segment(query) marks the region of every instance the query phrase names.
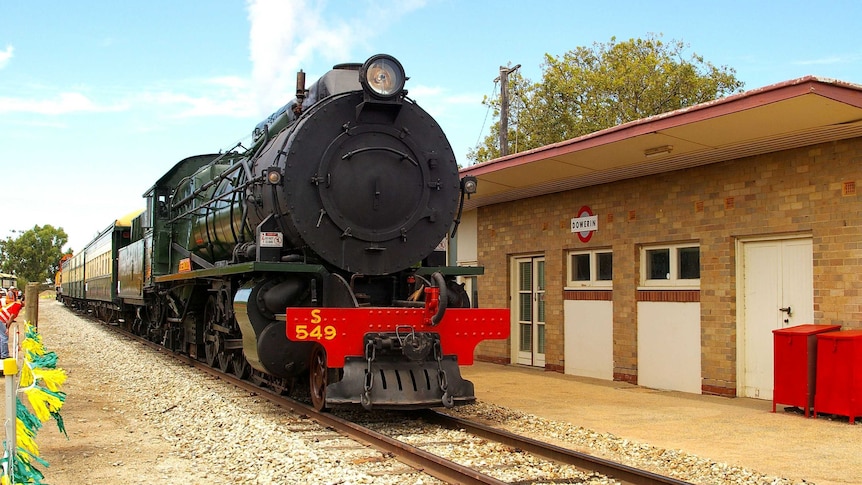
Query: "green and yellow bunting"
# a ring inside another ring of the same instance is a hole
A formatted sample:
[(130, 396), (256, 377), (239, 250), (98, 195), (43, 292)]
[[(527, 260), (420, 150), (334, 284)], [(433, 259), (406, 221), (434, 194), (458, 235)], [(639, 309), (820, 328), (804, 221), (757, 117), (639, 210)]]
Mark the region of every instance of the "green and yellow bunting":
[[(16, 452), (11, 471), (9, 467), (9, 446), (3, 445), (6, 452), (0, 462), (3, 469), (0, 485), (27, 484), (41, 484), (44, 475), (34, 464), (47, 467), (48, 463), (39, 457), (39, 450), (35, 440), (36, 433), (47, 420), (54, 418), (59, 430), (68, 438), (60, 411), (65, 401), (66, 394), (60, 390), (67, 377), (65, 371), (57, 367), (57, 354), (46, 350), (36, 328), (25, 321), (25, 338), (21, 344), (23, 359), (16, 396)], [(21, 394), (25, 395), (29, 408), (20, 399)], [(7, 409), (7, 416), (11, 414)]]

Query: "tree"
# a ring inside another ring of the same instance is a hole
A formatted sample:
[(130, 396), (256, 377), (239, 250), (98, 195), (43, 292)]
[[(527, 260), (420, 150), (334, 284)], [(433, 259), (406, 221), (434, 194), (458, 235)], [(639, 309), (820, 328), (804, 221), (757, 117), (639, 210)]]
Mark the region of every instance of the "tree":
[[(617, 42), (615, 36), (607, 43), (594, 43), (592, 48), (578, 47), (558, 58), (545, 53), (542, 81), (536, 84), (517, 75), (510, 76), (510, 125), (508, 135), (510, 153), (527, 150), (573, 138), (632, 121), (690, 106), (741, 91), (744, 83), (736, 79), (734, 69), (725, 66), (716, 67), (696, 54), (686, 57), (687, 44), (674, 40), (666, 44), (659, 36), (651, 34), (646, 38)], [(483, 162), (499, 156), (499, 121), (491, 127), (491, 134), (467, 156), (475, 162)], [(500, 98), (486, 99), (482, 102), (494, 108), (494, 114), (499, 120)]]
[(60, 259), (64, 253), (62, 248), (68, 240), (68, 236), (62, 228), (55, 228), (50, 225), (41, 226), (36, 225), (31, 229), (24, 232), (16, 239), (8, 238), (4, 241), (0, 241), (0, 259), (2, 263), (0, 267), (5, 272), (15, 274), (20, 280), (40, 283), (48, 279), (53, 279), (58, 267)]

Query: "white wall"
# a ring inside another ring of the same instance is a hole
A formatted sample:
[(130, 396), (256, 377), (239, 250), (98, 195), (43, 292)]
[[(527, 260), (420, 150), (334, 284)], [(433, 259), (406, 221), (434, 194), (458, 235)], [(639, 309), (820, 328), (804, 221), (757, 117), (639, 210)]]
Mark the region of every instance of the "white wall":
[(581, 301), (565, 300), (564, 305), (564, 351), (565, 365), (564, 372), (567, 374), (613, 380), (613, 301)]
[(638, 385), (659, 389), (684, 391), (701, 394), (701, 348), (700, 303), (656, 302), (638, 302)]
[(457, 248), (456, 261), (458, 265), (475, 266), (478, 259), (478, 247), (477, 249), (478, 234), (477, 211), (467, 211), (462, 214), (461, 222), (456, 233), (457, 243)]

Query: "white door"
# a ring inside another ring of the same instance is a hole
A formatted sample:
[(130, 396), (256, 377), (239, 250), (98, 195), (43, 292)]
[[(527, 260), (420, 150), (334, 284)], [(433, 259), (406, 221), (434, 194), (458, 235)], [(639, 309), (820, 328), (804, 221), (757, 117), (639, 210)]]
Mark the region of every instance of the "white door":
[(813, 267), (812, 242), (810, 238), (797, 238), (765, 241), (747, 242), (743, 243), (743, 306), (744, 318), (740, 342), (742, 357), (740, 392), (742, 396), (764, 399), (772, 399), (774, 371), (774, 347), (773, 330), (786, 327), (813, 323)]
[(513, 273), (515, 277), (513, 288), (515, 309), (512, 334), (516, 337), (512, 340), (514, 347), (513, 352), (516, 356), (516, 362), (520, 364), (541, 367), (545, 366), (545, 262), (544, 257), (524, 257), (513, 259)]

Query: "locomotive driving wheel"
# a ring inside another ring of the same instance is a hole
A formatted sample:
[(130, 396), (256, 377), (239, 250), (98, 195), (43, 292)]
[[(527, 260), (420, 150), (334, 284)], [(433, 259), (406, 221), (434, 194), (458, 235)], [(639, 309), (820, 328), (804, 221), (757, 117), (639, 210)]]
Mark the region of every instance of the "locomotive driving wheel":
[(223, 372), (228, 373), (232, 365), (233, 360), (230, 354), (222, 351), (217, 354), (217, 364), (219, 369)]
[(145, 309), (142, 319), (143, 327), (148, 328), (152, 326), (160, 327), (163, 314), (163, 308), (161, 302), (157, 296), (150, 296), (146, 298)]
[(326, 354), (324, 348), (319, 345), (315, 345), (312, 351), (310, 359), (309, 371), (310, 395), (313, 407), (318, 410), (322, 410), (325, 408), (326, 394), (326, 388), (328, 384), (328, 369), (326, 363)]
[(223, 354), (223, 345), (220, 345), (220, 335), (216, 330), (216, 326), (218, 322), (218, 312), (215, 298), (211, 296), (207, 300), (204, 310), (204, 333), (205, 361), (209, 366), (216, 367), (218, 354)]
[(239, 352), (235, 352), (231, 355), (232, 365), (232, 373), (237, 377), (244, 380), (249, 378), (251, 374), (251, 366), (245, 358), (241, 351), (237, 351)]
[(141, 314), (141, 307), (137, 307), (135, 311), (135, 316), (130, 326), (130, 331), (134, 334), (140, 336), (142, 335), (142, 329), (144, 328), (144, 324), (143, 320), (144, 318)]
[(145, 313), (142, 319), (139, 335), (153, 342), (160, 342), (162, 321), (166, 312), (162, 301), (155, 293), (146, 298), (146, 304)]
[(268, 383), (269, 387), (281, 395), (288, 395), (292, 393), (294, 388), (294, 378), (272, 378)]

